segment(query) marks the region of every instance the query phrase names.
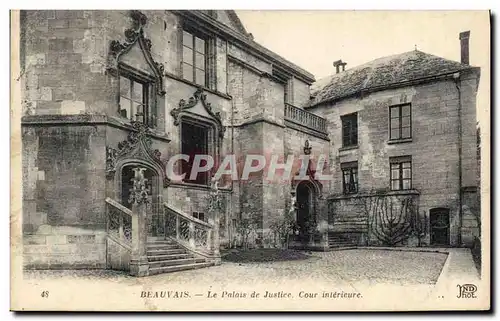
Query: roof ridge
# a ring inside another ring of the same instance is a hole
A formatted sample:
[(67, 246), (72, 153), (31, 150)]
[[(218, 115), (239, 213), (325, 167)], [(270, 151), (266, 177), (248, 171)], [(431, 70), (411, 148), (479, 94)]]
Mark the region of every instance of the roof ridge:
[(377, 58), (339, 73), (322, 78), (315, 82), (311, 88), (313, 96), (309, 103), (309, 107), (325, 102), (338, 99), (355, 94), (361, 91), (376, 88), (382, 88), (399, 84), (406, 83), (410, 81), (428, 78), (474, 68), (479, 68), (473, 66), (464, 64), (460, 62), (438, 56), (414, 49), (414, 50)]

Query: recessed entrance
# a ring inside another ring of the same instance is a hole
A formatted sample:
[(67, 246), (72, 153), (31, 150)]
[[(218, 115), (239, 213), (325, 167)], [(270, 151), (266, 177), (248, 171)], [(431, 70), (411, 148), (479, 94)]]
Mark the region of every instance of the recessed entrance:
[(302, 241), (307, 241), (312, 228), (314, 211), (314, 188), (312, 184), (308, 181), (304, 181), (299, 183), (296, 190), (297, 212), (297, 223), (299, 231), (299, 236)]
[(436, 208), (430, 210), (430, 241), (431, 245), (447, 246), (450, 244), (449, 239), (450, 234), (450, 230), (449, 209), (445, 208)]

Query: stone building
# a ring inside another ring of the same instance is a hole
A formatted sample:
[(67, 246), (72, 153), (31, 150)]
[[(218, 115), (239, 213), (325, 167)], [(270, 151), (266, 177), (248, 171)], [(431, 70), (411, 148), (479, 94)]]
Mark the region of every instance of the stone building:
[[(377, 245), (384, 242), (376, 230), (367, 204), (380, 197), (410, 196), (412, 206), (399, 224), (408, 236), (417, 224), (423, 225), (420, 245), (466, 245), (474, 231), (474, 212), (479, 207), (476, 198), (476, 94), (480, 69), (468, 65), (468, 33), (462, 34), (462, 63), (455, 62), (416, 51), (379, 59), (365, 65), (346, 70), (343, 61), (336, 61), (338, 73), (316, 83), (313, 75), (255, 42), (233, 11), (46, 11), (21, 11), (22, 128), (24, 265), (28, 268), (121, 268), (142, 275), (206, 266), (220, 261), (219, 247), (258, 246), (278, 246), (281, 237), (276, 231), (290, 212), (296, 221), (288, 246), (323, 250), (342, 245)], [(196, 165), (192, 160), (195, 155), (211, 155), (216, 167), (233, 154), (240, 170), (247, 155), (262, 155), (268, 160), (276, 154), (282, 163), (289, 155), (308, 156), (311, 160), (301, 180), (267, 180), (269, 168), (251, 174), (247, 180), (222, 178), (214, 184), (214, 170), (180, 180), (171, 178), (167, 165), (174, 155), (189, 154), (191, 160), (174, 162), (173, 172), (189, 174)], [(334, 180), (320, 180), (314, 173), (329, 172)], [(412, 244), (409, 236), (393, 244)]]

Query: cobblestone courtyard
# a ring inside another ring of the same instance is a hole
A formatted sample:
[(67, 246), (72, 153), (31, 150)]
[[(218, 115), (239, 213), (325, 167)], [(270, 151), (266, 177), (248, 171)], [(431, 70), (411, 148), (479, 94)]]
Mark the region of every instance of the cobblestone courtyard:
[[(285, 282), (294, 282), (306, 280), (325, 282), (331, 281), (335, 284), (365, 282), (376, 284), (381, 283), (402, 284), (434, 284), (439, 276), (448, 254), (428, 252), (398, 251), (354, 249), (349, 250), (326, 252), (304, 252), (310, 257), (304, 260), (257, 263), (236, 263), (223, 261), (221, 265), (199, 270), (192, 270), (152, 276), (141, 280), (146, 283), (162, 283), (166, 282), (185, 283), (229, 284), (240, 283), (246, 284), (268, 282), (278, 283)], [(83, 270), (76, 271), (31, 271), (26, 273), (26, 278), (43, 278), (47, 277), (76, 278), (101, 278), (105, 280), (135, 283), (139, 280), (123, 273), (111, 271)]]
[[(225, 260), (218, 266), (139, 278), (130, 276), (123, 272), (106, 270), (26, 271), (19, 287), (24, 297), (38, 307), (47, 308), (47, 304), (56, 309), (64, 309), (78, 302), (78, 309), (98, 311), (153, 310), (202, 311), (209, 305), (212, 310), (244, 310), (251, 306), (257, 310), (305, 310), (309, 309), (332, 310), (353, 309), (357, 310), (386, 309), (390, 310), (432, 302), (439, 297), (456, 298), (456, 284), (476, 284), (483, 289), (469, 249), (461, 248), (441, 249), (384, 249), (363, 248), (328, 252), (297, 252), (297, 256), (307, 256), (306, 259), (257, 263), (238, 263)], [(354, 295), (356, 299), (336, 299), (330, 295)], [(247, 300), (252, 293), (261, 293), (260, 297)], [(289, 299), (278, 299), (282, 295)], [(213, 297), (214, 292), (218, 294), (218, 298)]]

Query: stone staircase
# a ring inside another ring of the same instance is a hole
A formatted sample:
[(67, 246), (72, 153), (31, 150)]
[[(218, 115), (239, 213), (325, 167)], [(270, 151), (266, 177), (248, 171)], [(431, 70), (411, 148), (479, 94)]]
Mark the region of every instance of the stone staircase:
[(330, 249), (335, 248), (354, 247), (358, 245), (357, 238), (353, 235), (348, 232), (347, 233), (343, 232), (332, 232), (328, 233), (328, 244)]
[(333, 232), (366, 232), (367, 228), (367, 218), (364, 216), (355, 215), (349, 214), (351, 215), (343, 215), (335, 218), (333, 222)]
[(147, 248), (147, 256), (149, 264), (149, 275), (173, 272), (207, 267), (215, 265), (215, 262), (204, 258), (197, 257), (172, 240), (156, 239), (148, 239)]
[(345, 213), (343, 215), (335, 218), (333, 224), (333, 225), (328, 234), (328, 240), (329, 248), (352, 247), (360, 245), (361, 239), (362, 234), (367, 233), (367, 218), (356, 213), (349, 214)]

